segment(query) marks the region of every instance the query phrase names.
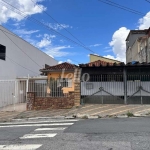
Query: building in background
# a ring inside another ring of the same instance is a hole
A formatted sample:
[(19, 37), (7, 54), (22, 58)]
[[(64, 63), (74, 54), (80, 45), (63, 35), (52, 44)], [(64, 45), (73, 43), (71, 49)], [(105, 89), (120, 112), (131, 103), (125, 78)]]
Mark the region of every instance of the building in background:
[(120, 63), (120, 61), (112, 59), (111, 59), (104, 57), (92, 54), (90, 54), (90, 62), (94, 62), (99, 60), (102, 61), (110, 63)]
[(58, 62), (54, 59), (24, 40), (19, 37), (2, 26), (0, 26), (0, 70), (0, 80), (2, 80), (15, 79), (19, 77), (32, 76), (36, 76), (40, 75), (40, 69), (45, 67), (45, 64), (54, 65), (56, 65)]
[(126, 42), (126, 63), (133, 62), (133, 61), (137, 61), (141, 63), (144, 62), (148, 62), (146, 63), (150, 62), (150, 38), (149, 40), (150, 34), (149, 36), (150, 32), (150, 29), (146, 29), (144, 30), (131, 30), (127, 37)]

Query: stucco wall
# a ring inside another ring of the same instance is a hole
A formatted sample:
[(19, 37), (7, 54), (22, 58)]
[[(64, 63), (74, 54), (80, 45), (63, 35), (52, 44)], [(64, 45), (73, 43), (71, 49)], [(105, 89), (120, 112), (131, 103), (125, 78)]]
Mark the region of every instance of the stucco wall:
[[(66, 73), (64, 73), (63, 78), (68, 78), (69, 77), (70, 79), (72, 79), (72, 87), (64, 87), (62, 89), (63, 90), (63, 93), (73, 92), (74, 91), (74, 73), (73, 72), (66, 72)], [(50, 73), (48, 74), (48, 81), (50, 78), (54, 78), (57, 79), (62, 76), (62, 72), (55, 72), (55, 73)], [(49, 92), (50, 90), (48, 89)], [(70, 74), (70, 75), (69, 75)], [(72, 76), (72, 77), (71, 76)], [(70, 77), (71, 77), (71, 78)]]
[(90, 62), (93, 62), (99, 60), (104, 61), (110, 63), (116, 63), (114, 62), (119, 63), (119, 61), (111, 59), (105, 58), (100, 56), (92, 55), (91, 53), (90, 58)]
[[(141, 37), (145, 35), (144, 33), (136, 34), (134, 34), (130, 33), (130, 35), (128, 39), (128, 41), (126, 41), (126, 63), (134, 61), (139, 61), (139, 57), (137, 60), (137, 55), (133, 54), (134, 53), (136, 52), (137, 54), (137, 51), (133, 52), (135, 51), (130, 52), (132, 51), (129, 51), (129, 47), (131, 47), (131, 49), (138, 38), (139, 37)], [(132, 56), (134, 55), (134, 57)]]
[[(55, 65), (57, 64), (57, 61), (43, 52), (33, 46), (19, 37), (14, 34), (6, 29), (4, 27), (0, 26), (0, 44), (6, 46), (6, 60), (0, 60), (0, 80), (7, 79), (15, 79), (16, 77), (20, 77), (27, 76), (28, 74), (31, 76), (36, 76), (40, 75), (39, 69), (43, 68), (46, 65), (44, 64)], [(7, 31), (3, 33), (2, 30)]]

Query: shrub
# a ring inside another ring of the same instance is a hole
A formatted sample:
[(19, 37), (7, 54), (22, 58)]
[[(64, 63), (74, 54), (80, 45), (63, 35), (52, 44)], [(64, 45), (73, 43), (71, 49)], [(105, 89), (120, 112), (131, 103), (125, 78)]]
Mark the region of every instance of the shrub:
[(129, 117), (133, 117), (135, 115), (133, 113), (128, 111), (126, 115)]

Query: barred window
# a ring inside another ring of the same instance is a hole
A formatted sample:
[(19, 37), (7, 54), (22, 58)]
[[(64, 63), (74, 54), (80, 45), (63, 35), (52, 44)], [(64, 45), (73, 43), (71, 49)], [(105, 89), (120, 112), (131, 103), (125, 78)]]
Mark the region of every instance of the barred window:
[(5, 59), (6, 55), (6, 47), (0, 44), (0, 58), (1, 60), (5, 60), (6, 58)]
[(72, 87), (72, 79), (64, 78), (60, 79), (57, 79), (57, 85), (61, 86), (62, 87)]

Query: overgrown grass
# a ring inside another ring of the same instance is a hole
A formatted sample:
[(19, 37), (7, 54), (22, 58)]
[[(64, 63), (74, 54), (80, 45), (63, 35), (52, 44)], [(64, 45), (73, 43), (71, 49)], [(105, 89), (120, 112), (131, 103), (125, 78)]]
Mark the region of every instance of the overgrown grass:
[(133, 113), (128, 111), (126, 114), (128, 117), (134, 117), (134, 114)]
[(81, 118), (84, 119), (88, 119), (88, 116), (85, 115)]

